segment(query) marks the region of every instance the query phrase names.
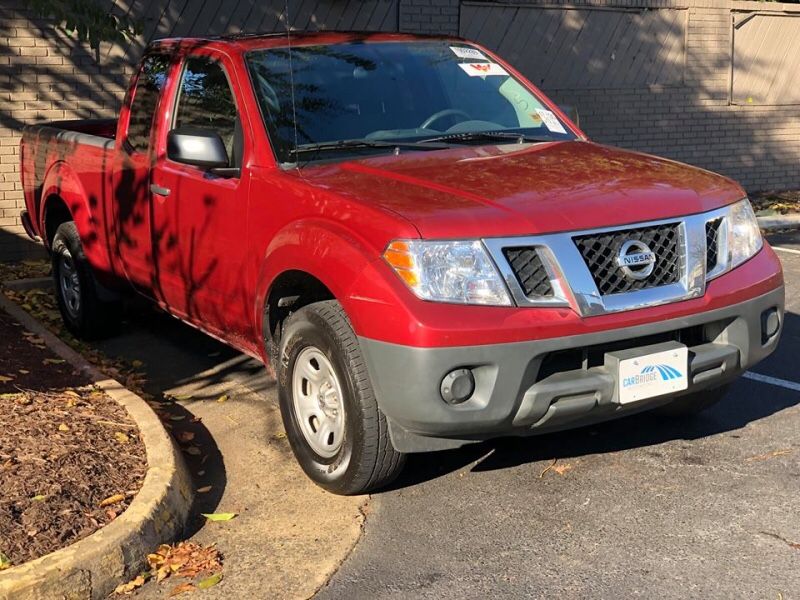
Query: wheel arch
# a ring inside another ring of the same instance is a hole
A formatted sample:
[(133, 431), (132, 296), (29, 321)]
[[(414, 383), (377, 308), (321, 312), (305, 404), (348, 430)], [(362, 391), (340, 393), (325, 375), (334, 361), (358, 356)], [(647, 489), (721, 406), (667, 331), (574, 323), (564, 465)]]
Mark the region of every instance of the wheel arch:
[(332, 291), (317, 277), (309, 272), (297, 269), (290, 269), (280, 273), (272, 283), (266, 297), (262, 319), (262, 332), (269, 356), (273, 356), (277, 351), (283, 323), (290, 314), (309, 304), (320, 301), (337, 299)]
[(304, 220), (293, 223), (274, 236), (266, 251), (260, 270), (258, 292), (256, 296), (256, 322), (265, 342), (267, 357), (272, 359), (280, 333), (280, 325), (289, 314), (312, 302), (335, 299), (342, 305), (354, 329), (358, 332), (358, 313), (351, 308), (351, 297), (354, 288), (371, 263), (378, 259), (377, 253), (370, 252), (369, 247), (363, 240), (337, 224), (325, 221)]
[(74, 221), (86, 256), (96, 273), (111, 273), (110, 257), (106, 244), (102, 243), (101, 221), (96, 218), (95, 213), (102, 210), (102, 200), (87, 192), (77, 172), (66, 161), (59, 161), (52, 165), (45, 176), (42, 188), (42, 203), (40, 213), (39, 230), (44, 233), (43, 241), (48, 249), (52, 247), (53, 236), (59, 225), (70, 220)]
[(53, 192), (44, 198), (42, 216), (42, 224), (39, 230), (43, 232), (43, 240), (48, 248), (52, 248), (53, 239), (58, 228), (61, 224), (73, 220), (72, 214), (67, 204), (61, 196)]

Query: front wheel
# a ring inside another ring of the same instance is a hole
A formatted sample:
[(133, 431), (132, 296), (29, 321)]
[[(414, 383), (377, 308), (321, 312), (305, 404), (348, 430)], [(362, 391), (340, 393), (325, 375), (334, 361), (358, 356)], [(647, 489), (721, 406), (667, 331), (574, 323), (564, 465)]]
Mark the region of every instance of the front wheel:
[(402, 469), (405, 457), (392, 446), (385, 417), (378, 407), (357, 339), (344, 311), (338, 302), (331, 300), (311, 304), (300, 309), (287, 319), (282, 332), (277, 372), (281, 412), (288, 439), (296, 458), (307, 475), (320, 486), (334, 493), (345, 495), (364, 493), (386, 485), (394, 479)]
[(78, 338), (93, 339), (105, 337), (115, 332), (119, 325), (121, 313), (121, 302), (103, 300), (98, 293), (98, 287), (91, 272), (91, 268), (85, 256), (77, 229), (73, 221), (61, 224), (57, 229), (52, 242), (52, 270), (58, 303), (62, 318), (68, 330)]

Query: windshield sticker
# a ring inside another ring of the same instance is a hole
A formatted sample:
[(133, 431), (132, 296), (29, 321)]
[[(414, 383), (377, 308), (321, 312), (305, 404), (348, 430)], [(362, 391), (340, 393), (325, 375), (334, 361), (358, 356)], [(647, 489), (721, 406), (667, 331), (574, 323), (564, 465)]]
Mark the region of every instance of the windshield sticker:
[(566, 134), (567, 132), (561, 123), (554, 114), (553, 112), (545, 109), (536, 109), (536, 112), (544, 123), (544, 124), (550, 132)]
[(477, 76), (481, 77), (490, 76), (507, 76), (508, 74), (503, 67), (495, 63), (486, 62), (482, 63), (459, 63), (459, 65), (469, 76), (473, 77)]
[(480, 51), (478, 49), (466, 47), (451, 47), (450, 48), (455, 55), (460, 58), (469, 59), (475, 59), (485, 61), (487, 60), (487, 57)]

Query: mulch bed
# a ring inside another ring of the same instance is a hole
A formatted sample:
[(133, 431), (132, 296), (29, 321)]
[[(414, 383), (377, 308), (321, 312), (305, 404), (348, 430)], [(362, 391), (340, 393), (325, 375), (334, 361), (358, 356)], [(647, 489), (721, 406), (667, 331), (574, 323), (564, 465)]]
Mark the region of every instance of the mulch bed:
[(9, 316), (0, 311), (0, 451), (0, 563), (17, 565), (64, 547), (89, 535), (121, 514), (141, 486), (147, 468), (145, 450), (137, 429), (123, 408), (101, 391), (91, 387), (87, 380), (45, 348), (41, 340), (25, 330)]
[(800, 213), (800, 191), (796, 190), (787, 190), (789, 191), (769, 192), (765, 192), (757, 194), (751, 196), (751, 201), (756, 212), (760, 212), (766, 216), (770, 214), (783, 214)]
[(40, 260), (26, 260), (12, 263), (0, 262), (0, 281), (9, 281), (33, 278), (41, 278), (49, 276), (51, 272), (50, 261), (42, 259)]

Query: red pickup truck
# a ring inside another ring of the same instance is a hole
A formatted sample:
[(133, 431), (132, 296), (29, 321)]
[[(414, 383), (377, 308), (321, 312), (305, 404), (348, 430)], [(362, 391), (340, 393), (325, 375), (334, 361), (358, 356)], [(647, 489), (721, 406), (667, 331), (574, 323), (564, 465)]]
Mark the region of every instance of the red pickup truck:
[(21, 145), (26, 230), (50, 249), (60, 307), (68, 328), (80, 337), (111, 333), (125, 293), (132, 289), (181, 319), (274, 367), (285, 428), (298, 462), (315, 482), (336, 493), (359, 493), (387, 484), (400, 470), (406, 453), (452, 448), (498, 436), (534, 434), (585, 425), (652, 408), (671, 414), (695, 413), (722, 398), (727, 383), (776, 349), (783, 322), (784, 289), (780, 262), (762, 238), (744, 189), (725, 177), (675, 162), (592, 143), (565, 114), (513, 68), (485, 48), (456, 38), (321, 33), (162, 40), (148, 47), (117, 120), (59, 122), (28, 127)]

